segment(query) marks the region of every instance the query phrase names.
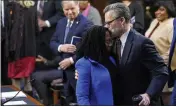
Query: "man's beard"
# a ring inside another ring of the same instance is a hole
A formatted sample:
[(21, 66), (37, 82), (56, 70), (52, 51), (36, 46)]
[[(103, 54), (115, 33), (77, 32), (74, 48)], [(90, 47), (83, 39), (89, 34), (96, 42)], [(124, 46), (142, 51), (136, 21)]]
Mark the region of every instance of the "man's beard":
[(112, 38), (114, 38), (112, 39), (119, 38), (121, 37), (121, 30), (119, 29), (113, 29), (111, 30), (112, 34)]

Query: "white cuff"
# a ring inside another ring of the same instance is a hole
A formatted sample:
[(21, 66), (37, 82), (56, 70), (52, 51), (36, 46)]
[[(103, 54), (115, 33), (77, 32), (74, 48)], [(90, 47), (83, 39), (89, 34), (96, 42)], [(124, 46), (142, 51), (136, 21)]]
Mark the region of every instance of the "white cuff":
[(73, 58), (72, 57), (68, 58), (70, 59), (71, 64), (74, 64)]
[(49, 21), (47, 19), (45, 22), (48, 28), (49, 27), (51, 26)]
[(61, 52), (61, 46), (63, 45), (59, 45), (58, 48), (58, 52)]

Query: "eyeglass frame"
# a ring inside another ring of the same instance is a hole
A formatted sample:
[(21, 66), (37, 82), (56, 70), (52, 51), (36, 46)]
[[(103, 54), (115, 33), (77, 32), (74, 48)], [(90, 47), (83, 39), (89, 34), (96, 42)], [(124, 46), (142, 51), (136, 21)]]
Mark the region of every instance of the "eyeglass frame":
[(120, 16), (119, 16), (114, 19), (110, 21), (104, 23), (104, 27), (106, 25), (109, 25), (114, 21), (122, 17)]

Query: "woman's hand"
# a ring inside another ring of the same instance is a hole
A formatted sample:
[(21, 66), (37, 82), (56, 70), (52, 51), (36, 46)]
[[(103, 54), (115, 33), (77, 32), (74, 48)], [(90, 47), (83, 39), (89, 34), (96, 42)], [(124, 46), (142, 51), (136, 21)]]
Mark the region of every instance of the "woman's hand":
[(40, 55), (38, 55), (37, 59), (36, 57), (36, 62), (41, 62), (46, 63), (47, 61), (48, 60)]

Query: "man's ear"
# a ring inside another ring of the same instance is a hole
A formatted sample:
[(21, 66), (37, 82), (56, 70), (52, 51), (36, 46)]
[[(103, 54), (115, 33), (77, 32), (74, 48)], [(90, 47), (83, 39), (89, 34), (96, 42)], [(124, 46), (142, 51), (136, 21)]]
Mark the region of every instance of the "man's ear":
[(121, 19), (122, 24), (124, 25), (126, 20), (125, 19), (123, 16)]

